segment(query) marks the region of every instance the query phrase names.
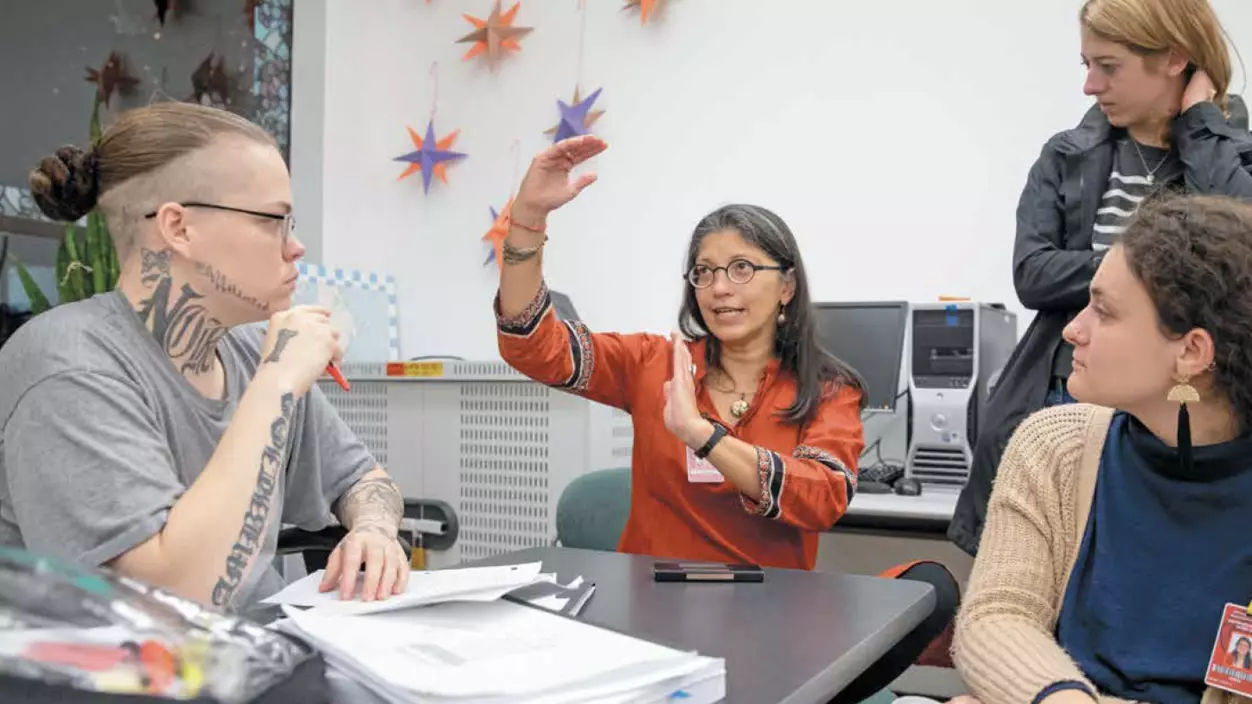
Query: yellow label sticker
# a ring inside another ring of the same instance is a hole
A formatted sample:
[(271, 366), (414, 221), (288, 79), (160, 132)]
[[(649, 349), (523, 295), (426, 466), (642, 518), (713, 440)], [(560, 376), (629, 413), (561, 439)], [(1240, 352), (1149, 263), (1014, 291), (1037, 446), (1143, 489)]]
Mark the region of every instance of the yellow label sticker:
[(386, 373), (388, 377), (421, 377), (426, 378), (441, 377), (445, 374), (443, 362), (392, 362), (387, 364)]

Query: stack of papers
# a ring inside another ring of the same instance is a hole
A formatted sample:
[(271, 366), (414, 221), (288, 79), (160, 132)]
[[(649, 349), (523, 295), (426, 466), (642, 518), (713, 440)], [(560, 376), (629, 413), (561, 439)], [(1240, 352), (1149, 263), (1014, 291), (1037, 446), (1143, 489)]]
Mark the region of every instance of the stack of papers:
[(474, 603), (456, 602), (364, 615), (338, 613), (320, 607), (306, 611), (284, 605), (288, 617), (274, 626), (312, 642), (323, 652), (332, 671), (368, 689), (381, 701), (432, 704), (570, 703), (613, 704), (668, 702), (674, 696), (689, 704), (720, 701), (725, 695), (725, 661), (673, 649), (596, 627), (552, 613), (503, 600)]
[[(281, 591), (266, 599), (262, 603), (290, 606), (314, 607), (317, 612), (345, 615), (359, 615), (392, 611), (455, 601), (488, 602), (497, 600), (513, 590), (555, 579), (550, 575), (540, 575), (541, 563), (412, 572), (405, 592), (383, 600), (368, 602), (356, 598), (346, 601), (341, 600), (338, 590), (324, 593), (318, 591), (324, 571), (318, 571), (291, 584)], [(362, 590), (358, 584), (357, 595)]]

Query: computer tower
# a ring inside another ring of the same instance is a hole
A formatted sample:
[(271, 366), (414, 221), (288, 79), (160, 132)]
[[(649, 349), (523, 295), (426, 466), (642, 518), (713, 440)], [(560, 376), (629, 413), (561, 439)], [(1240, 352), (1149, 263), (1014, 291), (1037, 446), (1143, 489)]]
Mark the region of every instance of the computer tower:
[(910, 311), (909, 389), (912, 402), (912, 426), (905, 474), (924, 483), (963, 486), (968, 480), (974, 447), (990, 391), (1017, 343), (1016, 315), (998, 305), (974, 302), (914, 303)]

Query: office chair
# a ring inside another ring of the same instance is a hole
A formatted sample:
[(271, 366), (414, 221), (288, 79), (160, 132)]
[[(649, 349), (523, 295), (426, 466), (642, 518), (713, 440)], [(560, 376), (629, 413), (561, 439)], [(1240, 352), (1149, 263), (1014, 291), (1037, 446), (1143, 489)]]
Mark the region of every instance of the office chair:
[(593, 471), (578, 477), (569, 483), (559, 498), (556, 510), (557, 541), (561, 546), (606, 551), (616, 551), (619, 538), (625, 527), (630, 508), (631, 477), (630, 467)]
[[(455, 543), (459, 533), (459, 525), (455, 511), (447, 502), (425, 499), (404, 499), (404, 515), (397, 540), (411, 562), (413, 548), (419, 546), (426, 549), (445, 550)], [(278, 537), (276, 552), (278, 556), (301, 554), (307, 573), (311, 574), (318, 570), (324, 569), (331, 553), (348, 532), (344, 527), (337, 525), (314, 531), (293, 527), (281, 530)]]

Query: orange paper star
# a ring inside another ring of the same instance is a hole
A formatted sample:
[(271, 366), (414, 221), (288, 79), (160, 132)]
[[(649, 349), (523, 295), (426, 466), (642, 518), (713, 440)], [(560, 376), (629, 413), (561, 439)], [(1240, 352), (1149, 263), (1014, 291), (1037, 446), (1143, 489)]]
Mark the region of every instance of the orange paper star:
[(502, 210), (497, 214), (492, 211), (495, 216), (494, 222), (486, 234), (482, 237), (482, 241), (491, 243), (494, 253), (484, 262), (484, 266), (494, 259), (500, 268), (503, 269), (502, 249), (504, 240), (508, 234), (508, 220), (510, 216), (513, 199), (511, 196)]
[(631, 9), (639, 7), (641, 16), (641, 24), (646, 23), (650, 15), (657, 9), (662, 0), (626, 0), (626, 6), (622, 9)]
[(487, 19), (480, 19), (467, 14), (462, 16), (475, 27), (475, 31), (456, 41), (460, 43), (474, 42), (472, 46), (462, 58), (468, 60), (485, 53), (490, 67), (494, 67), (507, 51), (520, 51), (519, 38), (532, 31), (531, 27), (514, 27), (513, 23), (520, 6), (520, 2), (515, 3), (505, 14), (501, 15), (500, 0), (495, 0), (493, 8)]

